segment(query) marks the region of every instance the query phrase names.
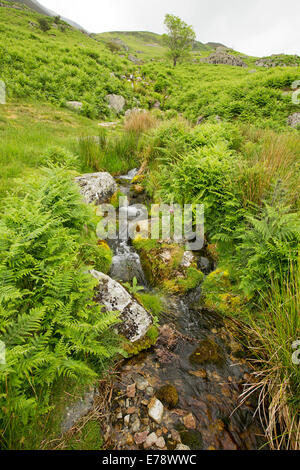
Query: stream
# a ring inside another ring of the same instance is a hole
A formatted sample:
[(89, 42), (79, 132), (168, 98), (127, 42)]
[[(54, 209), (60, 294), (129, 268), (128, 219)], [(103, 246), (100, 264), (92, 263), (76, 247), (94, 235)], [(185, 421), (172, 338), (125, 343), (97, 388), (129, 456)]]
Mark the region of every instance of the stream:
[[(200, 305), (201, 287), (183, 296), (169, 296), (164, 298), (164, 310), (160, 317), (160, 335), (154, 347), (122, 362), (114, 387), (114, 392), (107, 431), (107, 448), (123, 450), (157, 448), (171, 450), (189, 448), (193, 450), (216, 449), (240, 450), (257, 449), (264, 445), (263, 431), (256, 413), (257, 399), (255, 395), (241, 404), (239, 397), (244, 390), (245, 384), (251, 383), (251, 368), (245, 359), (246, 353), (233, 335), (237, 325)], [(128, 241), (116, 240), (109, 243), (114, 253), (110, 277), (122, 282), (131, 282), (135, 276), (139, 285), (144, 287), (146, 292), (151, 292), (143, 271), (139, 255)], [(150, 419), (148, 413), (149, 401), (161, 387), (169, 384), (176, 388), (179, 401), (171, 408), (165, 407), (163, 418), (159, 423)], [(128, 211), (132, 208), (132, 204), (144, 202), (137, 199), (131, 190), (131, 182), (137, 171), (133, 170), (127, 175), (118, 178), (120, 191), (129, 199)], [(199, 263), (206, 268), (206, 274), (215, 269), (214, 263), (199, 252)], [(205, 353), (205, 346), (213, 357), (204, 364), (197, 364), (197, 354)]]

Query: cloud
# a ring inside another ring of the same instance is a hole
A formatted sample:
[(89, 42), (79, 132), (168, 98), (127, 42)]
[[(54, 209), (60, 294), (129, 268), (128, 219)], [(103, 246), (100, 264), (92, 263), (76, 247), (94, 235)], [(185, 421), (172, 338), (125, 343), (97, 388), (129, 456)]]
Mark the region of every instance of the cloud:
[(43, 5), (72, 20), (77, 22), (91, 32), (143, 30), (160, 33), (164, 32), (163, 21), (166, 13), (176, 14), (194, 27), (198, 40), (205, 42), (213, 41), (223, 43), (249, 55), (261, 56), (279, 52), (285, 53), (300, 54), (300, 30), (299, 26), (300, 8), (300, 0), (253, 0), (249, 2), (237, 0), (138, 0), (40, 0)]

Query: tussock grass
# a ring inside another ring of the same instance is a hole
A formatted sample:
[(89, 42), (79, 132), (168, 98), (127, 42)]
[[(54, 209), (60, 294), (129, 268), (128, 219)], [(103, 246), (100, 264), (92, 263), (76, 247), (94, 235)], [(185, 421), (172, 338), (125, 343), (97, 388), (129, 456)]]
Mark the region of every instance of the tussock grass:
[(157, 126), (157, 119), (149, 112), (144, 112), (134, 111), (126, 118), (124, 127), (125, 131), (129, 132), (133, 132), (139, 134), (147, 131)]
[(263, 297), (265, 307), (260, 313), (259, 317), (248, 316), (251, 327), (251, 337), (254, 332), (258, 345), (252, 348), (255, 355), (256, 374), (256, 383), (248, 388), (243, 397), (245, 399), (256, 390), (260, 390), (260, 414), (265, 427), (269, 445), (273, 449), (285, 449), (300, 450), (300, 397), (299, 393), (300, 375), (300, 366), (293, 363), (292, 357), (295, 350), (291, 347), (295, 341), (300, 340), (300, 273), (293, 268), (290, 279), (284, 279), (281, 283), (273, 281), (269, 294)]

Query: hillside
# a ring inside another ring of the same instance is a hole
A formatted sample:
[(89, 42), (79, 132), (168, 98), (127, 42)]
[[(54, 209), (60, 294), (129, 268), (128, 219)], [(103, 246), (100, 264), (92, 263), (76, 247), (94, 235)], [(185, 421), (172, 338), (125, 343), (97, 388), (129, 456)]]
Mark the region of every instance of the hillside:
[[(146, 60), (152, 59), (152, 58), (156, 59), (165, 58), (167, 50), (162, 41), (162, 36), (155, 33), (143, 31), (116, 31), (114, 32), (107, 32), (93, 35), (96, 39), (105, 43), (113, 42), (119, 46), (121, 51), (126, 51), (137, 56), (139, 58)], [(194, 45), (194, 53), (212, 51), (212, 48), (198, 41), (196, 41)]]
[[(20, 4), (24, 5), (33, 11), (34, 11), (40, 14), (53, 17), (58, 15), (55, 12), (44, 7), (42, 4), (35, 0), (6, 0), (9, 2), (15, 4)], [(81, 26), (65, 17), (62, 17), (63, 20), (75, 28), (81, 30), (85, 30)]]

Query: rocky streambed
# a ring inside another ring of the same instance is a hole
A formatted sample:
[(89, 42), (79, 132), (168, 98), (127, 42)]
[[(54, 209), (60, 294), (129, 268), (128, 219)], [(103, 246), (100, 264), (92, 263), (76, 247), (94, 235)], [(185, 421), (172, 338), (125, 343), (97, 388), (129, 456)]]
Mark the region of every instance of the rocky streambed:
[[(157, 336), (153, 332), (153, 320), (147, 311), (118, 283), (131, 281), (135, 276), (146, 291), (151, 292), (139, 255), (129, 241), (115, 240), (110, 243), (114, 253), (110, 277), (96, 272), (91, 273), (100, 280), (99, 302), (110, 310), (120, 310), (123, 323), (120, 331), (135, 345), (139, 344), (142, 351), (121, 362), (115, 375), (108, 407), (101, 420), (105, 441), (105, 448), (124, 450), (138, 449), (201, 450), (225, 449), (229, 450), (258, 449), (264, 444), (263, 433), (256, 411), (258, 399), (254, 396), (242, 403), (240, 396), (245, 390), (245, 386), (252, 382), (251, 368), (246, 359), (246, 352), (236, 338), (239, 333), (237, 324), (201, 306), (201, 286), (184, 293), (164, 295), (163, 307)], [(118, 180), (122, 192), (132, 199), (126, 210), (130, 211), (137, 200), (136, 192), (132, 192), (132, 179), (137, 172), (133, 171)], [(201, 252), (193, 255), (198, 265), (208, 274), (214, 267), (214, 262)], [(189, 257), (185, 251), (182, 267)], [(101, 399), (96, 392), (95, 403)], [(90, 195), (93, 189), (89, 183), (88, 190)], [(168, 263), (168, 256), (164, 256), (164, 262)], [(182, 270), (175, 275), (183, 276)], [(81, 188), (85, 183), (80, 180)]]

